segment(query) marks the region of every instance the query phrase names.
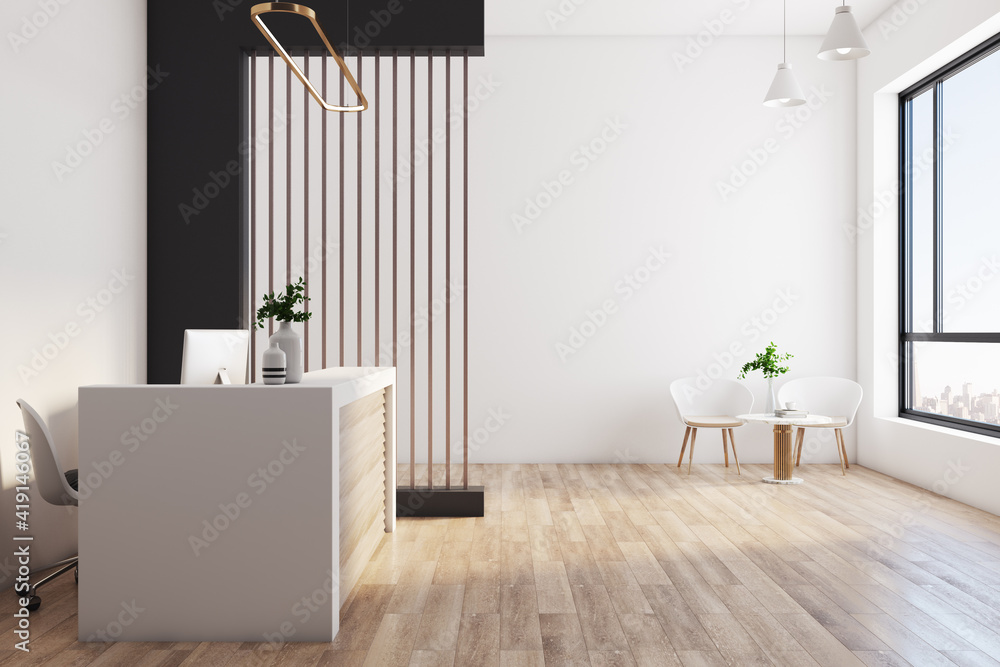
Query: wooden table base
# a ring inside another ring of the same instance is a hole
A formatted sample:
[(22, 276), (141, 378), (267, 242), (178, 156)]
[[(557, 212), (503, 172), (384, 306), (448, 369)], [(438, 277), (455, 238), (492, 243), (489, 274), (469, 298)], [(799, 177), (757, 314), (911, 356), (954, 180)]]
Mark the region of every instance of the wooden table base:
[(764, 482), (775, 484), (801, 484), (804, 480), (793, 477), (794, 463), (792, 440), (792, 426), (787, 424), (775, 424), (773, 428), (774, 432), (774, 466), (773, 477), (762, 478)]

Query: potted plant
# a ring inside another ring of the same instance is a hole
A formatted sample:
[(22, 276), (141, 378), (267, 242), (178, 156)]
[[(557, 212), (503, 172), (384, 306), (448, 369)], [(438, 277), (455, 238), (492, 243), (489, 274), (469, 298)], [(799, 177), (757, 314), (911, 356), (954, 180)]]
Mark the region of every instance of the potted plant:
[[(279, 328), (269, 339), (269, 343), (275, 343), (286, 354), (286, 374), (285, 383), (296, 383), (301, 381), (303, 370), (303, 348), (301, 335), (292, 328), (292, 322), (307, 322), (313, 314), (305, 309), (306, 302), (311, 299), (304, 295), (305, 283), (301, 276), (298, 282), (287, 285), (284, 294), (272, 292), (263, 296), (263, 305), (257, 310), (255, 328), (264, 328), (264, 320), (273, 318), (279, 321)], [(302, 311), (295, 309), (300, 303), (303, 307)]]
[(773, 386), (773, 380), (788, 371), (789, 367), (779, 365), (794, 357), (790, 354), (778, 354), (775, 343), (773, 341), (766, 347), (765, 352), (757, 354), (754, 360), (744, 364), (738, 377), (743, 380), (748, 373), (758, 370), (763, 372), (768, 384), (766, 411), (769, 415), (774, 413), (776, 402)]

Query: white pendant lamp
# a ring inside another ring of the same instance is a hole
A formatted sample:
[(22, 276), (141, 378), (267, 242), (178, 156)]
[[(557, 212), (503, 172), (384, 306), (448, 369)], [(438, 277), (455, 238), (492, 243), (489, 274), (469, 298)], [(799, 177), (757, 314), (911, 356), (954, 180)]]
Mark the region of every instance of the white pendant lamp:
[(783, 2), (783, 61), (777, 67), (777, 71), (765, 98), (764, 105), (771, 107), (789, 107), (801, 105), (805, 103), (804, 95), (791, 69), (791, 65), (787, 63), (787, 41), (786, 6)]
[(845, 5), (837, 8), (834, 19), (818, 53), (819, 59), (837, 61), (859, 59), (872, 53), (857, 23), (850, 7)]

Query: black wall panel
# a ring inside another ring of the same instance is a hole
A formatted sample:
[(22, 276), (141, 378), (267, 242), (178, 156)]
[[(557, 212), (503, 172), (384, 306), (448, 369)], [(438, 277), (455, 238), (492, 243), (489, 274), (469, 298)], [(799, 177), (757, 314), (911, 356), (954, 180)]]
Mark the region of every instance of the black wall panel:
[[(147, 0), (148, 65), (163, 79), (148, 97), (147, 228), (148, 296), (148, 382), (175, 383), (179, 378), (184, 328), (245, 328), (249, 323), (241, 321), (246, 234), (242, 207), (246, 157), (244, 99), (244, 50), (270, 47), (248, 17), (252, 2), (240, 0), (185, 1)], [(332, 42), (345, 48), (341, 55), (390, 49), (444, 52), (469, 50), (470, 55), (483, 55), (483, 0), (358, 0), (344, 1), (314, 0), (305, 4), (315, 9)], [(302, 17), (269, 15), (265, 20), (283, 46), (322, 49), (322, 43), (309, 22)]]

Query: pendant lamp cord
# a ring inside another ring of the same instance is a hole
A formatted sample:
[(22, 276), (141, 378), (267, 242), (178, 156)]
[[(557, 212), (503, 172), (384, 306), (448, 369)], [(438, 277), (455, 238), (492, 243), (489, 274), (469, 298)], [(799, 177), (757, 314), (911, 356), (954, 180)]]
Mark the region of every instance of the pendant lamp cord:
[(783, 62), (787, 62), (787, 0), (783, 0)]

